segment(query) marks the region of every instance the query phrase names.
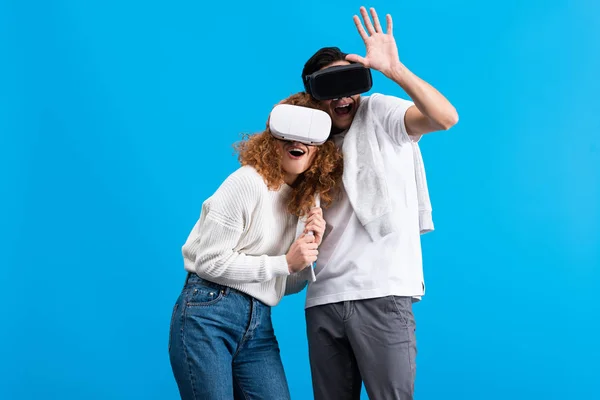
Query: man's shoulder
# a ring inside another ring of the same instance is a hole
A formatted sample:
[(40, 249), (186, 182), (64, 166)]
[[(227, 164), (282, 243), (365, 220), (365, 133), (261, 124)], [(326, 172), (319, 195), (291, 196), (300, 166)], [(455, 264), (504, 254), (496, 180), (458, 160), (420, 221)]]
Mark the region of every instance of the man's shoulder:
[(385, 108), (403, 106), (407, 108), (414, 104), (413, 102), (407, 99), (401, 97), (379, 93), (374, 93), (363, 97), (360, 101), (364, 101), (370, 105), (370, 108), (376, 108), (374, 109)]

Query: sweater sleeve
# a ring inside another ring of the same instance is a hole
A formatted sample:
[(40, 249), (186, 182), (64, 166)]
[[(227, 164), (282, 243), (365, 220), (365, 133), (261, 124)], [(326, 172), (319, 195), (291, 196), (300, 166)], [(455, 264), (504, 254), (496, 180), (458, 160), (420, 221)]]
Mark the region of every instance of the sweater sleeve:
[(253, 211), (263, 195), (261, 191), (260, 182), (249, 176), (230, 176), (221, 186), (214, 195), (203, 204), (201, 217), (182, 249), (185, 258), (194, 261), (194, 269), (200, 277), (222, 284), (256, 283), (268, 281), (277, 276), (288, 276), (289, 272), (286, 256), (251, 255), (245, 254), (235, 250), (252, 216)]

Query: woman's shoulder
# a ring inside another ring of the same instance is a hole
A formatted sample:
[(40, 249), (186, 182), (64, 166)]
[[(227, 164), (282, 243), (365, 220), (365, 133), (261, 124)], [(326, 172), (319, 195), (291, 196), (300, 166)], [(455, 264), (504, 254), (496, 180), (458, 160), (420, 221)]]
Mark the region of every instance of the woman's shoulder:
[(203, 202), (203, 209), (210, 210), (223, 215), (236, 214), (242, 210), (253, 210), (257, 203), (261, 202), (267, 192), (267, 187), (262, 178), (254, 168), (243, 166), (228, 175), (214, 193), (207, 199)]
[(266, 188), (267, 186), (263, 178), (254, 167), (250, 166), (242, 166), (231, 174), (229, 176), (226, 180), (227, 181), (235, 182), (237, 184), (242, 185), (246, 187)]
[(242, 166), (228, 176), (222, 184), (218, 191), (224, 191), (238, 193), (241, 195), (253, 196), (257, 196), (268, 191), (267, 185), (261, 175), (256, 170), (256, 169), (250, 166)]
[(262, 181), (262, 177), (254, 167), (247, 165), (243, 165), (245, 166), (240, 166), (237, 170), (233, 172), (230, 176), (234, 176), (241, 177), (248, 179), (252, 179), (256, 181)]

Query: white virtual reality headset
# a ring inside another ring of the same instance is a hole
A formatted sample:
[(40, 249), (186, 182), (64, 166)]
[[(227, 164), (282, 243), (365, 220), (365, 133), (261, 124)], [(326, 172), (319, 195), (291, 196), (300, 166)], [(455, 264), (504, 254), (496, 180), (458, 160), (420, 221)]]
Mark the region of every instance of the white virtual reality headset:
[(330, 135), (332, 122), (330, 117), (326, 112), (316, 109), (300, 106), (281, 104), (274, 107), (271, 113), (269, 121), (269, 127), (273, 136), (282, 140), (299, 142), (308, 145), (320, 145), (324, 143)]

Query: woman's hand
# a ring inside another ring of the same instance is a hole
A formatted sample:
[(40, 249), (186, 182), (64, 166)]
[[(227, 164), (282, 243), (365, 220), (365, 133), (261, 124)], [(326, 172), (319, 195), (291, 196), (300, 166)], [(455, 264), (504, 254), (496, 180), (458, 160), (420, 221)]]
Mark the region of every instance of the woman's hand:
[(307, 217), (306, 226), (304, 232), (306, 234), (311, 231), (314, 233), (315, 239), (315, 243), (320, 246), (326, 227), (326, 223), (323, 217), (323, 212), (321, 207), (313, 207)]
[(299, 272), (316, 261), (318, 253), (317, 249), (318, 245), (315, 241), (315, 238), (311, 235), (303, 234), (292, 244), (286, 256), (289, 271), (292, 273)]

